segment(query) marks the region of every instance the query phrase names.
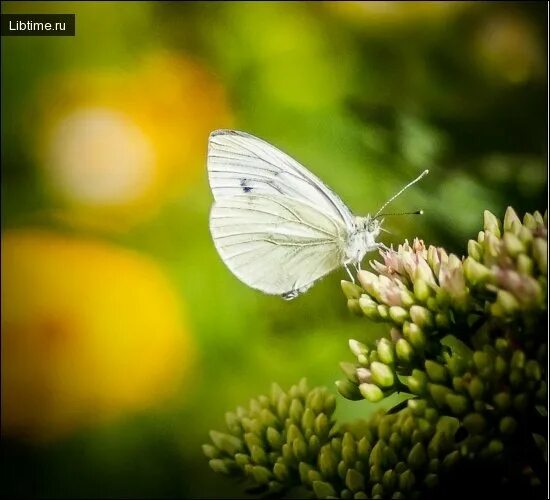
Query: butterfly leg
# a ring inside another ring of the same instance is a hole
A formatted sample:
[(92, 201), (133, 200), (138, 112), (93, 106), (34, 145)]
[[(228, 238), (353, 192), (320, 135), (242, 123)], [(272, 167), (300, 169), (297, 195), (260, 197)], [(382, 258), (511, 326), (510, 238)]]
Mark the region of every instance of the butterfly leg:
[(354, 283), (355, 285), (355, 280), (346, 263), (344, 266), (353, 284)]

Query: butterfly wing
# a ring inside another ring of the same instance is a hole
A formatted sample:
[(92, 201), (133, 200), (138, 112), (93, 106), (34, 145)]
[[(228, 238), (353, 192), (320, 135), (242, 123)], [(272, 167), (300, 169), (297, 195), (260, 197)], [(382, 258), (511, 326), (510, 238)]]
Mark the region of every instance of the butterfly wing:
[(341, 199), (318, 178), (292, 158), (263, 140), (243, 132), (228, 130), (218, 130), (211, 133), (208, 148), (208, 172), (210, 185), (215, 199), (244, 194), (280, 195), (297, 200), (315, 207), (320, 212), (342, 222), (348, 228), (353, 227), (353, 216)]
[(288, 299), (293, 298), (311, 286), (315, 281), (341, 265), (347, 230), (343, 220), (299, 200), (279, 194), (255, 194), (242, 192), (230, 197), (219, 197), (213, 205), (210, 216), (210, 228), (216, 248), (228, 268), (244, 283), (265, 293), (280, 295)]

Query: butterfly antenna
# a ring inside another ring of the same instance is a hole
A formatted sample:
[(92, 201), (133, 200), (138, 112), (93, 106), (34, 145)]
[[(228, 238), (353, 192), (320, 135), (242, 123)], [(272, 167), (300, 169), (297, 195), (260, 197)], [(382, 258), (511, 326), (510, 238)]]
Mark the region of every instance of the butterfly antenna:
[(410, 187), (416, 183), (426, 175), (430, 172), (426, 169), (416, 178), (403, 187), (403, 188), (384, 203), (374, 216), (374, 218), (377, 218), (381, 213), (383, 209), (387, 206), (399, 196), (406, 190)]

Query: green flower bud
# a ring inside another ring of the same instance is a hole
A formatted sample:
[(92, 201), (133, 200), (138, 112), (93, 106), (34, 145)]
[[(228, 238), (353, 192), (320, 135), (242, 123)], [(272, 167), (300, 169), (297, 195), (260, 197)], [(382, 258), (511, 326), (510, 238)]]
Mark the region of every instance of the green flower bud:
[(407, 340), (402, 338), (396, 342), (395, 349), (397, 356), (399, 360), (406, 363), (410, 363), (413, 358), (414, 354), (413, 348)]
[(442, 329), (447, 328), (450, 326), (450, 318), (448, 314), (446, 313), (436, 313), (435, 318), (435, 322), (437, 327)]
[(332, 497), (336, 498), (337, 494), (333, 487), (330, 483), (322, 481), (313, 481), (312, 484), (313, 490), (315, 494), (316, 498), (328, 498)]
[(483, 253), (483, 249), (481, 245), (477, 242), (474, 240), (469, 240), (468, 243), (467, 247), (468, 251), (468, 255), (477, 261), (481, 261), (482, 259)]
[(503, 317), (515, 314), (519, 310), (520, 306), (519, 302), (517, 300), (512, 293), (501, 289), (497, 291), (497, 298), (495, 302), (491, 307), (491, 312), (493, 316), (499, 317)]
[(484, 212), (484, 231), (492, 234), (496, 236), (496, 237), (500, 237), (500, 222), (490, 211), (486, 210)]
[(290, 401), (287, 395), (286, 394), (282, 394), (279, 398), (277, 404), (277, 414), (280, 420), (284, 421), (288, 416), (289, 409), (290, 405)]
[(362, 474), (354, 469), (349, 469), (346, 475), (345, 482), (346, 486), (353, 492), (363, 491), (365, 487), (365, 482), (363, 474)]
[(516, 369), (523, 369), (525, 365), (526, 359), (525, 353), (523, 351), (519, 350), (515, 350), (512, 356), (510, 364), (511, 368)]
[(473, 360), (478, 372), (481, 377), (485, 379), (489, 378), (492, 374), (493, 370), (493, 365), (491, 356), (487, 352), (477, 351), (473, 355)]
[(528, 360), (525, 365), (525, 373), (527, 378), (531, 380), (539, 381), (542, 376), (542, 371), (540, 365), (537, 361), (533, 360)]
[(407, 289), (403, 289), (399, 291), (400, 300), (403, 307), (408, 308), (414, 304), (415, 300), (414, 295), (410, 293)]
[(442, 464), (446, 469), (450, 469), (459, 461), (460, 457), (460, 453), (457, 449), (447, 455), (444, 459)]
[(360, 316), (364, 313), (363, 312), (358, 299), (348, 299), (347, 302), (347, 306), (349, 311), (356, 315)]
[(277, 450), (281, 448), (284, 442), (283, 438), (279, 431), (278, 431), (273, 427), (268, 427), (266, 433), (266, 438), (268, 442), (272, 449), (277, 449)]
[(520, 393), (520, 394), (515, 395), (513, 399), (513, 408), (519, 412), (525, 412), (529, 404), (529, 398), (528, 394), (524, 393)]
[(532, 214), (528, 213), (527, 212), (524, 216), (523, 221), (523, 225), (529, 229), (533, 230), (537, 228), (537, 223), (534, 218)]
[(522, 225), (521, 221), (512, 207), (507, 207), (503, 221), (503, 227), (504, 231), (512, 231), (514, 227), (517, 227)]
[(293, 399), (290, 405), (289, 413), (289, 417), (295, 422), (297, 423), (301, 421), (302, 415), (304, 410), (302, 402), (298, 399)]
[(321, 439), (325, 439), (328, 435), (330, 430), (329, 420), (327, 416), (323, 412), (315, 417), (314, 428), (315, 432)]
[[(341, 490), (340, 494), (340, 498), (343, 499), (347, 500), (348, 499), (352, 499), (353, 497), (353, 491), (352, 493), (349, 489), (345, 488), (346, 489)], [(345, 474), (344, 477), (345, 479)]]
[(207, 458), (211, 459), (220, 458), (221, 456), (220, 450), (214, 446), (209, 444), (203, 444), (202, 447), (203, 453)]
[(356, 384), (358, 383), (357, 373), (356, 372), (357, 368), (355, 364), (348, 362), (341, 362), (340, 367), (342, 371), (349, 381)]
[(486, 424), (486, 420), (481, 414), (477, 413), (470, 413), (464, 417), (463, 422), (466, 429), (472, 434), (481, 434), (485, 430)]
[(308, 448), (306, 443), (303, 438), (300, 437), (295, 439), (292, 443), (292, 451), (295, 457), (300, 461), (305, 460), (307, 456), (308, 452)]
[(321, 450), (318, 462), (319, 468), (324, 477), (329, 478), (334, 477), (337, 473), (338, 460), (336, 455), (330, 446), (324, 446)]
[[(310, 465), (304, 462), (300, 462), (298, 468), (300, 479), (303, 484), (310, 486), (312, 484), (311, 483), (309, 475), (310, 473), (313, 469)], [(317, 481), (320, 478), (316, 478)]]
[(431, 381), (435, 382), (442, 383), (446, 382), (447, 378), (447, 371), (444, 366), (431, 360), (425, 360), (425, 366), (426, 372)]
[(307, 474), (307, 484), (313, 484), (314, 481), (322, 481), (323, 477), (319, 472), (314, 469), (311, 469)]
[(252, 466), (252, 475), (254, 479), (258, 485), (263, 485), (268, 483), (273, 476), (271, 472), (266, 467), (258, 465)]
[(408, 314), (407, 310), (402, 307), (398, 306), (391, 306), (389, 309), (389, 316), (396, 324), (401, 325), (407, 320), (409, 315)]
[(512, 403), (510, 395), (508, 392), (502, 392), (497, 394), (493, 397), (493, 401), (495, 405), (495, 407), (501, 411), (506, 411), (510, 408)]
[[(374, 499), (378, 498), (384, 498), (384, 489), (382, 485), (383, 484), (377, 483), (372, 487), (371, 492), (371, 497), (369, 497)], [(370, 498), (366, 496), (365, 496), (364, 498)]]
[(251, 464), (251, 460), (249, 456), (246, 454), (241, 453), (237, 453), (236, 455), (235, 453), (235, 461), (238, 466), (242, 469), (244, 469), (247, 465)]
[(437, 474), (433, 473), (428, 473), (430, 474), (427, 474), (424, 480), (424, 484), (430, 489), (433, 489), (437, 487), (439, 483), (439, 478)]
[(262, 440), (259, 435), (251, 432), (247, 433), (245, 433), (244, 437), (247, 447), (249, 451), (255, 446), (260, 446), (260, 448), (263, 444)]
[(261, 422), (264, 427), (272, 426), (276, 426), (278, 424), (278, 420), (276, 416), (268, 409), (266, 408), (262, 408), (260, 412), (260, 418)]
[(387, 365), (383, 363), (375, 361), (371, 363), (370, 368), (373, 382), (377, 385), (383, 387), (389, 387), (393, 386), (395, 379), (394, 374), (391, 368)]
[(421, 395), (425, 394), (427, 387), (428, 380), (426, 374), (420, 370), (414, 369), (411, 376), (406, 377), (406, 384), (409, 388), (414, 394)]
[(413, 305), (410, 309), (410, 315), (413, 322), (421, 328), (429, 328), (433, 327), (434, 323), (433, 317), (431, 312), (427, 309), (421, 306), (417, 305)]
[(394, 490), (397, 483), (397, 475), (394, 470), (390, 469), (386, 471), (385, 471), (382, 478), (382, 484), (385, 490), (390, 491), (390, 492)]
[(513, 417), (509, 416), (505, 416), (500, 420), (499, 425), (500, 432), (507, 435), (511, 435), (512, 434), (516, 431), (517, 427), (517, 422)]
[(370, 319), (374, 321), (380, 321), (380, 316), (377, 303), (369, 297), (365, 295), (362, 295), (359, 300), (359, 305), (364, 315)]
[(343, 437), (342, 444), (342, 458), (347, 465), (352, 466), (356, 460), (356, 449), (355, 440), (350, 432), (346, 432)]
[(542, 275), (547, 275), (547, 241), (541, 238), (535, 238), (533, 243), (532, 250), (533, 257)]
[(494, 440), (491, 440), (488, 446), (488, 450), (491, 455), (497, 455), (503, 452), (504, 448), (504, 445), (501, 440), (496, 439), (492, 439)]
[(414, 485), (415, 481), (415, 477), (412, 471), (406, 469), (399, 477), (398, 482), (399, 486), (399, 490), (405, 493), (407, 493), (411, 491)]
[(262, 465), (266, 465), (268, 463), (267, 456), (263, 448), (259, 446), (255, 445), (251, 447), (250, 454), (250, 455), (253, 461), (258, 464)]
[(345, 398), (351, 400), (359, 400), (364, 397), (361, 392), (359, 387), (355, 384), (346, 379), (347, 380), (341, 380), (335, 382), (338, 392)]
[(382, 469), (379, 465), (372, 465), (369, 470), (369, 478), (371, 483), (374, 483), (379, 482), (382, 480), (384, 471)]
[(424, 303), (429, 299), (432, 294), (432, 289), (425, 280), (420, 278), (416, 278), (413, 283), (413, 288), (415, 297), (421, 302)]
[(362, 288), (355, 284), (344, 280), (342, 280), (341, 285), (343, 292), (347, 299), (359, 299), (363, 291)]
[(382, 466), (383, 458), (383, 453), (384, 443), (380, 440), (378, 440), (375, 445), (374, 445), (370, 454), (369, 461), (369, 465), (375, 465)]
[(427, 456), (426, 451), (422, 443), (416, 443), (412, 448), (408, 456), (407, 461), (410, 466), (412, 470), (418, 470), (422, 468), (427, 461)]
[(338, 468), (337, 466), (336, 469), (338, 473), (338, 477), (343, 480), (346, 478), (346, 474), (348, 473), (348, 468), (342, 459), (338, 464)]
[(332, 394), (326, 394), (324, 402), (323, 411), (328, 415), (332, 415), (335, 410), (336, 406), (336, 397)]
[(296, 460), (296, 458), (293, 453), (292, 446), (291, 444), (287, 443), (286, 443), (282, 446), (281, 450), (283, 459), (284, 459), (285, 463), (290, 464), (294, 464)]
[(383, 338), (379, 340), (377, 346), (377, 350), (380, 361), (386, 364), (386, 365), (390, 365), (394, 363), (395, 358), (394, 357), (394, 348), (392, 342), (387, 339)]
[(468, 386), (468, 391), (473, 400), (478, 400), (482, 399), (485, 388), (483, 383), (479, 377), (473, 376)]
[(411, 344), (414, 348), (420, 351), (424, 350), (427, 344), (426, 340), (426, 336), (424, 333), (416, 323), (412, 323), (406, 322), (403, 326), (403, 332), (406, 338)]
[(469, 402), (467, 398), (461, 395), (456, 394), (452, 393), (446, 394), (446, 401), (453, 414), (459, 416), (464, 414), (468, 411), (469, 407)]
[(363, 461), (367, 461), (369, 458), (371, 451), (371, 446), (369, 441), (366, 436), (364, 436), (358, 441), (357, 446), (357, 452), (359, 459)]
[(425, 413), (425, 417), (427, 421), (431, 423), (435, 423), (438, 421), (439, 417), (439, 412), (434, 408), (428, 408)]
[(503, 237), (504, 247), (507, 252), (510, 256), (514, 258), (521, 253), (525, 251), (525, 247), (521, 240), (514, 234), (510, 232), (506, 232)]
[(387, 320), (389, 317), (389, 309), (387, 306), (380, 304), (377, 307), (377, 309), (378, 315), (381, 320)]
[(293, 423), (288, 426), (286, 439), (288, 444), (292, 444), (292, 443), (295, 439), (299, 438), (303, 439), (303, 436), (301, 431), (296, 424)]
[(451, 394), (451, 390), (445, 386), (440, 384), (428, 383), (429, 392), (432, 397), (438, 406), (439, 407), (443, 407), (446, 403), (446, 399), (447, 395)]
[(238, 438), (234, 436), (216, 431), (212, 430), (209, 434), (214, 445), (221, 450), (225, 452), (229, 455), (234, 455), (234, 454), (243, 450), (243, 445), (242, 441)]
[(232, 470), (233, 470), (232, 463), (229, 459), (209, 459), (209, 465), (214, 472), (218, 473), (227, 474), (225, 475), (231, 474)]
[(367, 355), (363, 354), (361, 354), (357, 356), (358, 363), (363, 366), (367, 366), (369, 365), (369, 361)]
[(408, 407), (415, 416), (419, 417), (423, 416), (425, 412), (427, 407), (427, 403), (425, 399), (420, 399), (412, 398), (407, 401), (407, 405)]
[(494, 372), (497, 376), (499, 378), (501, 377), (507, 372), (508, 368), (507, 364), (503, 357), (499, 355), (497, 355), (494, 362)]
[(351, 352), (356, 356), (358, 356), (362, 354), (368, 354), (368, 348), (362, 343), (356, 340), (352, 339), (351, 338), (348, 342)]
[(492, 274), (489, 268), (478, 262), (471, 257), (467, 257), (463, 263), (463, 268), (465, 277), (470, 284), (477, 285), (484, 284), (491, 281)]
[(315, 418), (315, 416), (313, 412), (310, 408), (306, 408), (303, 413), (301, 422), (302, 428), (302, 429), (306, 430), (309, 429), (313, 430), (314, 426)]
[[(428, 470), (431, 472), (436, 473), (439, 471), (440, 465), (440, 460), (437, 458), (431, 458), (428, 465)], [(439, 455), (439, 451), (436, 455), (437, 456)], [(429, 452), (429, 447), (428, 449), (428, 454)]]
[(406, 463), (402, 461), (400, 461), (395, 465), (394, 469), (397, 474), (400, 474), (409, 469)]
[(383, 399), (384, 395), (381, 389), (376, 385), (368, 383), (361, 383), (359, 387), (360, 394), (366, 399), (372, 402), (377, 402)]
[(366, 270), (362, 270), (357, 273), (357, 278), (360, 284), (367, 293), (372, 296), (378, 299), (379, 297), (379, 281), (378, 276), (371, 272)]
[(524, 254), (520, 254), (517, 258), (517, 268), (519, 273), (529, 275), (533, 274), (534, 268), (534, 264), (533, 260)]
[(390, 436), (388, 441), (390, 446), (391, 447), (396, 450), (397, 450), (402, 446), (403, 442), (401, 435), (397, 432), (392, 432)]

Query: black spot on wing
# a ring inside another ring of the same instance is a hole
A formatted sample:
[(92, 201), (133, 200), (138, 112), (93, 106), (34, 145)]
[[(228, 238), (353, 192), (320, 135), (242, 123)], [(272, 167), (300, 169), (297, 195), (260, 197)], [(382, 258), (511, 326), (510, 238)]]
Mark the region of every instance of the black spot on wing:
[(252, 187), (248, 186), (247, 184), (248, 180), (244, 178), (240, 180), (240, 185), (242, 188), (244, 193), (249, 193), (251, 190), (252, 192)]

